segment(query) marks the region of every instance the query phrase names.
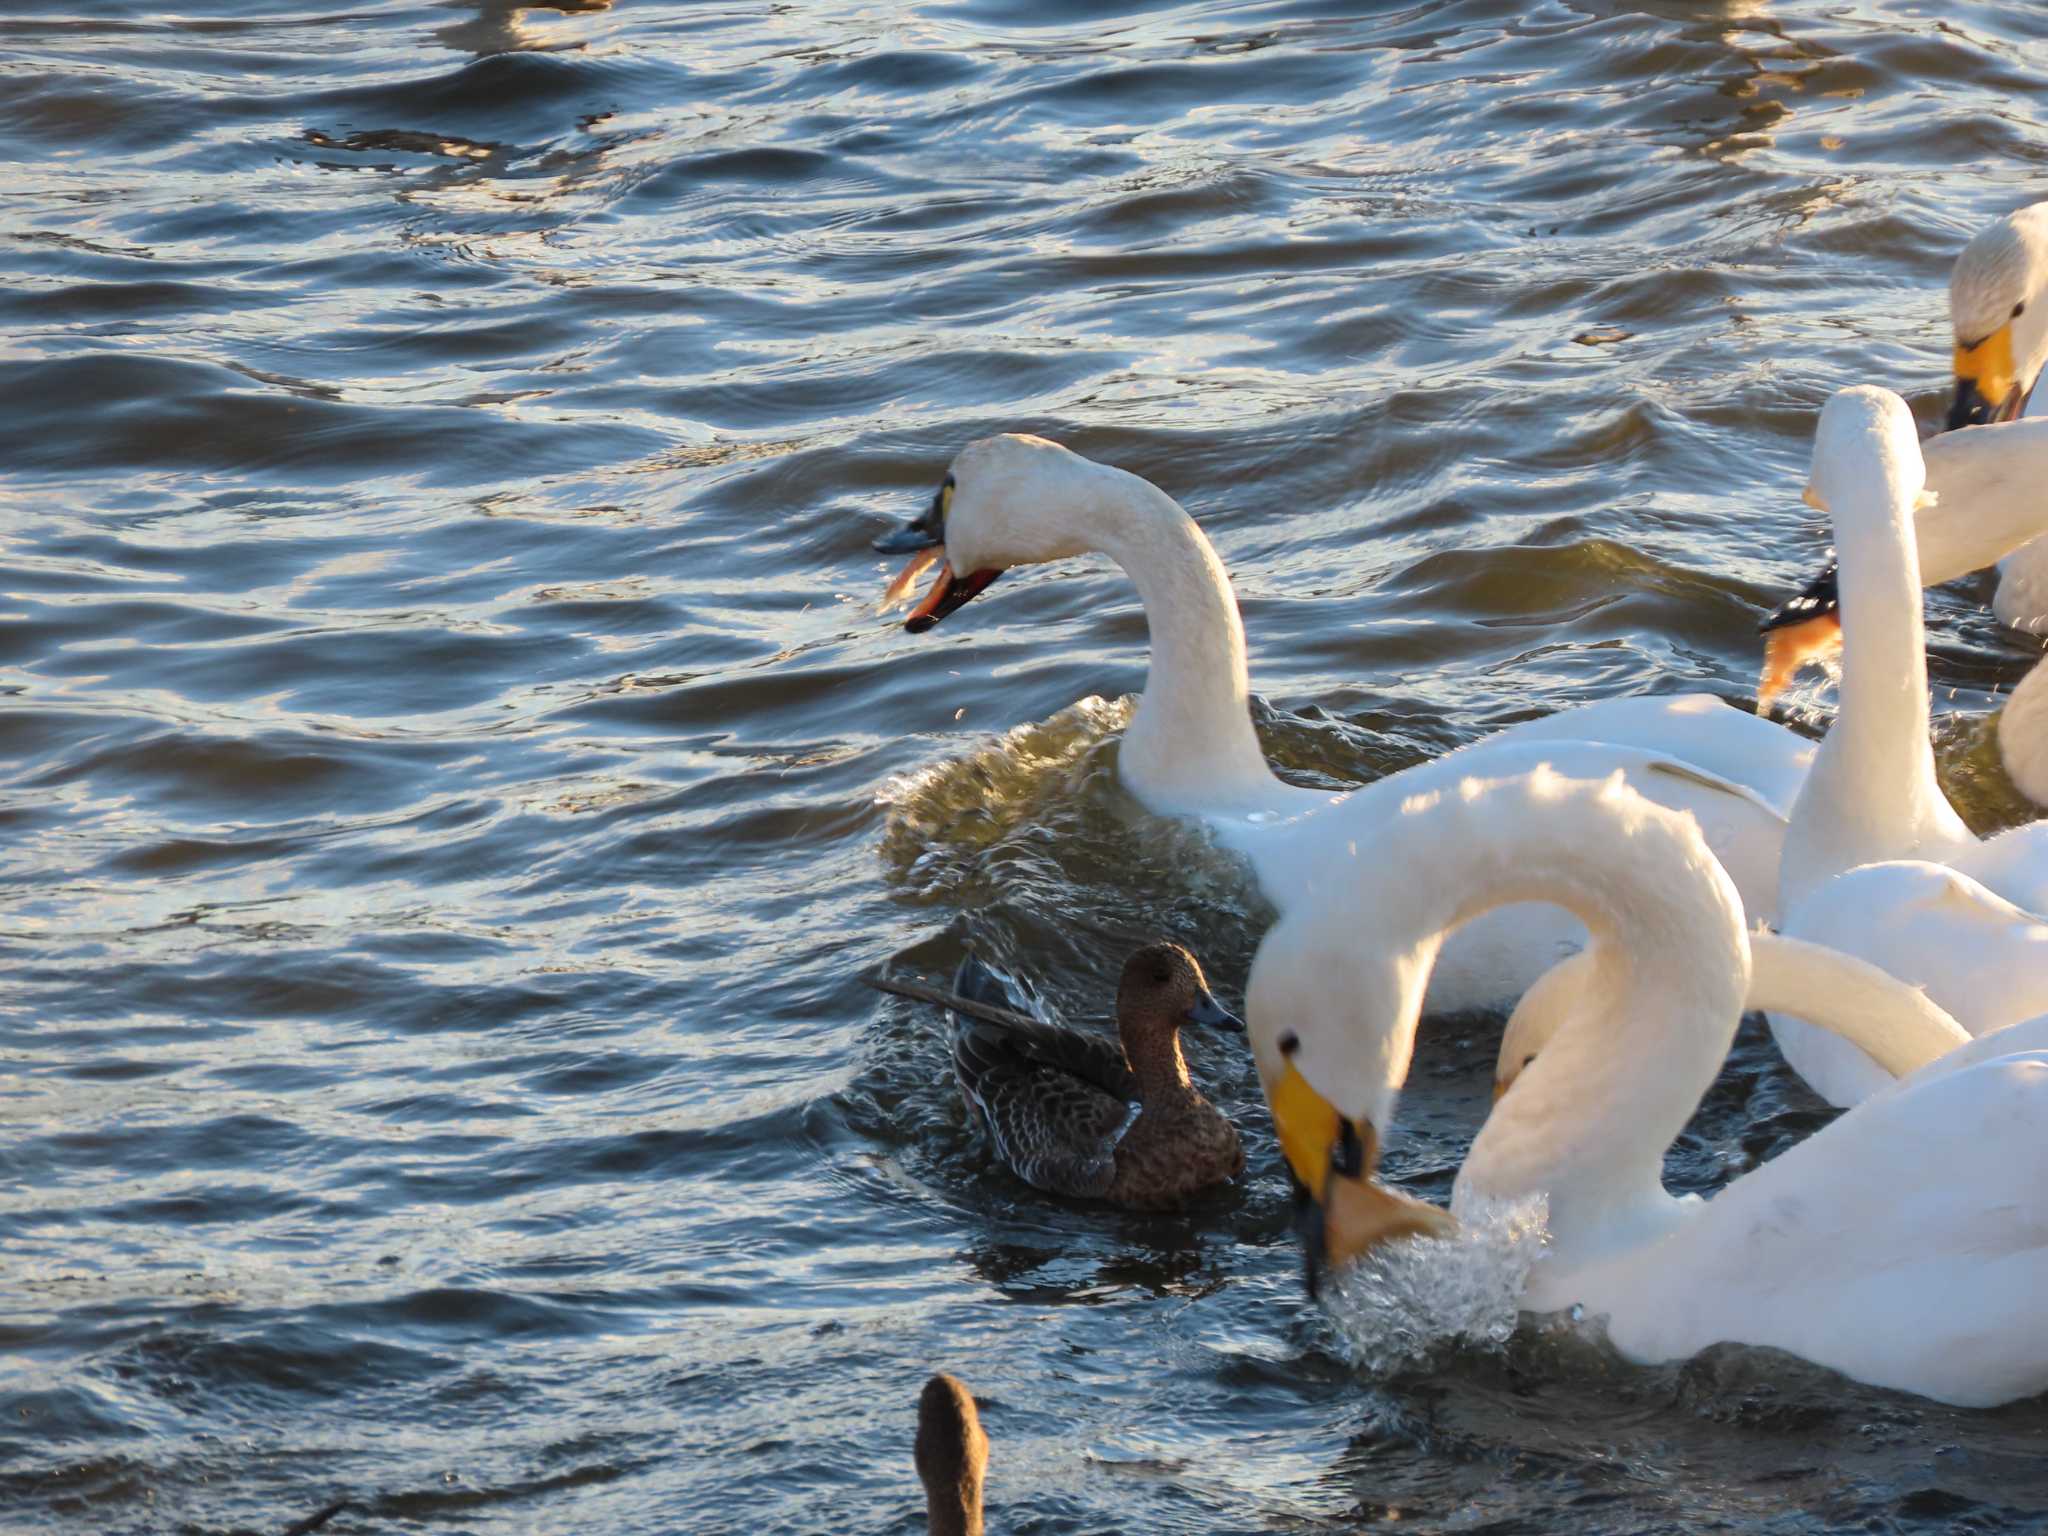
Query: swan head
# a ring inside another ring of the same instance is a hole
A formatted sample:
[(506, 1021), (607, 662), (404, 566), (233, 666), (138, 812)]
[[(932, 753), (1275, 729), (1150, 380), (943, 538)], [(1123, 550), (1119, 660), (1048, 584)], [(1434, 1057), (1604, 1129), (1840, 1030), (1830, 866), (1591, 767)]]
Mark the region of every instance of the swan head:
[(2048, 245), (2048, 203), (2039, 203), (2004, 217), (1979, 232), (1960, 253), (1950, 279), (1950, 308), (1954, 339), (1955, 391), (1947, 423), (1948, 428), (2009, 421), (2020, 416), (2048, 358)]
[(940, 570), (935, 582), (905, 620), (905, 629), (918, 634), (931, 628), (989, 586), (1009, 567), (1070, 557), (1093, 549), (1084, 524), (1098, 497), (1090, 494), (1103, 469), (1055, 442), (1027, 434), (1003, 434), (969, 443), (956, 457), (928, 507), (917, 517), (873, 542), (878, 553), (910, 553), (913, 559), (890, 586), (885, 607), (906, 596), (922, 571), (937, 560)]
[(1925, 467), (1911, 413), (1904, 400), (1892, 391), (1873, 385), (1859, 385), (1837, 391), (1824, 406), (1816, 430), (1810, 475), (1805, 497), (1808, 504), (1839, 519), (1847, 511), (1860, 510), (1868, 501), (1857, 494), (1881, 483), (1886, 492), (1886, 511), (1903, 504), (1908, 509), (1918, 506), (1925, 487)]
[(1382, 1242), (1405, 1236), (1444, 1236), (1456, 1230), (1449, 1213), (1384, 1186), (1376, 1177), (1383, 1128), (1389, 1124), (1408, 1062), (1419, 995), (1435, 956), (1433, 946), (1415, 949), (1359, 973), (1359, 935), (1353, 924), (1316, 923), (1312, 912), (1281, 920), (1262, 942), (1247, 989), (1247, 1012), (1254, 1055), (1297, 1197), (1297, 1225), (1304, 1247), (1307, 1290), (1315, 1296), (1322, 1268), (1342, 1266)]
[(1493, 1099), (1497, 1104), (1584, 1001), (1589, 992), (1593, 957), (1584, 950), (1554, 965), (1540, 977), (1518, 1001), (1504, 1029), (1496, 1063)]
[[(1808, 504), (1835, 517), (1839, 529), (1844, 518), (1895, 516), (1933, 503), (1925, 488), (1926, 470), (1910, 411), (1899, 395), (1867, 384), (1839, 391), (1825, 404), (1816, 433), (1811, 472), (1804, 497)], [(1838, 565), (1832, 558), (1820, 575), (1763, 621), (1759, 628), (1765, 639), (1765, 660), (1758, 690), (1759, 707), (1767, 707), (1806, 662), (1826, 660), (1842, 648)]]

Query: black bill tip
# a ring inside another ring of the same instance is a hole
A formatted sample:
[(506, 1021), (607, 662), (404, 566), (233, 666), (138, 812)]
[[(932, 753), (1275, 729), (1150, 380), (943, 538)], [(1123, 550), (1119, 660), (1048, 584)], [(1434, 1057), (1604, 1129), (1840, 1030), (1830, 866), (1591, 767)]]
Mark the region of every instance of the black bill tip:
[(1831, 557), (1824, 570), (1801, 591), (1767, 616), (1759, 625), (1759, 633), (1764, 634), (1802, 624), (1837, 613), (1840, 607), (1838, 562)]

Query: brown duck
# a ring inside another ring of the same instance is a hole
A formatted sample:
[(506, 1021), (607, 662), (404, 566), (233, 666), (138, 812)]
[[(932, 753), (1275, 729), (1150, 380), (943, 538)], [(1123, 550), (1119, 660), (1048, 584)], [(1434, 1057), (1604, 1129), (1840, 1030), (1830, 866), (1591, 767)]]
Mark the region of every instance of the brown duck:
[[(997, 1024), (954, 1013), (953, 1061), (964, 1095), (986, 1124), (1003, 1163), (1040, 1190), (1138, 1209), (1170, 1209), (1243, 1171), (1244, 1155), (1234, 1126), (1192, 1083), (1179, 1045), (1179, 1030), (1187, 1022), (1242, 1032), (1245, 1025), (1216, 1002), (1193, 955), (1175, 944), (1157, 943), (1139, 950), (1126, 962), (1117, 994), (1118, 1042), (1050, 1024)], [(1023, 1011), (1000, 976), (970, 956), (962, 962), (953, 987), (962, 997), (1016, 1012)]]
[(929, 1530), (933, 1536), (983, 1536), (982, 1493), (988, 1447), (971, 1394), (959, 1379), (940, 1373), (927, 1382), (921, 1395), (914, 1456), (918, 1474), (925, 1488)]

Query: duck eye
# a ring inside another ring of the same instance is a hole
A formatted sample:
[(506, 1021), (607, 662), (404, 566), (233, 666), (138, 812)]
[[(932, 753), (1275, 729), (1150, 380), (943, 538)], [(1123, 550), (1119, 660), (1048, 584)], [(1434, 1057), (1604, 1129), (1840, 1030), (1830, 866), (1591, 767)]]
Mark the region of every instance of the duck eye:
[(1167, 985), (1172, 979), (1172, 973), (1167, 969), (1162, 967), (1154, 971), (1153, 978), (1156, 985)]
[(1532, 1065), (1535, 1058), (1535, 1054), (1529, 1054), (1523, 1061), (1521, 1070), (1526, 1071), (1528, 1067)]
[(2016, 319), (2022, 315), (2026, 307), (2025, 301), (2019, 301), (2013, 307), (2011, 313), (2011, 317)]
[(1290, 1057), (1298, 1051), (1301, 1043), (1298, 1034), (1292, 1031), (1287, 1031), (1279, 1040), (1278, 1047), (1283, 1057)]

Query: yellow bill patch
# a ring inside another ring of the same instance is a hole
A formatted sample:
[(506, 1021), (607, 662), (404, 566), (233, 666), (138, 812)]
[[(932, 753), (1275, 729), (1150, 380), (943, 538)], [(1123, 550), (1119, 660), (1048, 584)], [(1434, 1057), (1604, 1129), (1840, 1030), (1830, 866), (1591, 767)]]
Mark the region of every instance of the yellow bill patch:
[(1340, 1121), (1337, 1111), (1310, 1086), (1290, 1059), (1279, 1077), (1268, 1085), (1267, 1095), (1278, 1140), (1296, 1176), (1318, 1202), (1323, 1200), (1332, 1149), (1340, 1137)]
[(1973, 384), (1984, 401), (1994, 407), (2001, 405), (2016, 387), (2011, 328), (2008, 323), (1973, 346), (1957, 346), (1954, 353), (1954, 372), (1958, 381)]

